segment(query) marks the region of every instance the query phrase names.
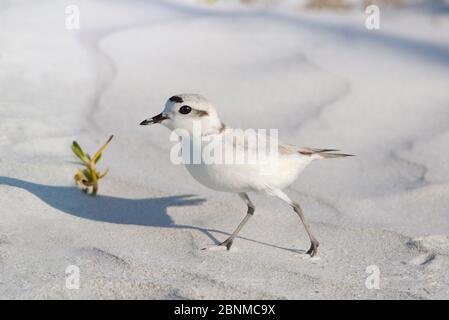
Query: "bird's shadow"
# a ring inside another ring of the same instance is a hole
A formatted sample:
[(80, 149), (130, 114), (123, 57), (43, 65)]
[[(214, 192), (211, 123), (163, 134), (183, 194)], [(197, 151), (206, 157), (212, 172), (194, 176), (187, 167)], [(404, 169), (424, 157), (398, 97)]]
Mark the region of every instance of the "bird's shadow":
[(194, 229), (206, 233), (215, 243), (219, 243), (209, 232), (208, 230), (197, 227), (176, 224), (168, 214), (167, 209), (171, 207), (190, 206), (202, 204), (205, 200), (192, 195), (183, 195), (141, 199), (131, 199), (99, 195), (94, 197), (83, 194), (77, 187), (44, 185), (8, 177), (0, 177), (0, 185), (6, 185), (27, 190), (55, 209), (82, 218), (92, 220), (117, 224), (138, 225), (156, 227), (165, 227)]
[[(114, 197), (102, 195), (94, 197), (83, 194), (78, 188), (66, 186), (55, 186), (39, 184), (18, 179), (0, 176), (0, 185), (5, 185), (26, 190), (34, 195), (53, 208), (71, 215), (90, 220), (117, 224), (136, 225), (155, 227), (190, 229), (202, 232), (212, 240), (215, 245), (221, 243), (211, 233), (211, 232), (229, 235), (229, 233), (213, 229), (209, 229), (188, 225), (176, 224), (168, 214), (167, 209), (171, 207), (192, 206), (199, 205), (207, 201), (194, 195), (183, 195), (142, 199), (133, 199)], [(249, 241), (294, 252), (303, 252), (293, 249), (285, 248), (263, 242), (241, 237)]]

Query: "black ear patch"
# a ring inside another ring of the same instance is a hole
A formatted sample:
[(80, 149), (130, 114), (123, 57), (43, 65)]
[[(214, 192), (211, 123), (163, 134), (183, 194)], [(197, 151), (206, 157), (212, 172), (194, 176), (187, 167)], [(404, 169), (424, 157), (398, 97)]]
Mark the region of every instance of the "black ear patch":
[(184, 102), (182, 98), (178, 96), (172, 96), (169, 100), (173, 102), (182, 103)]
[(196, 114), (201, 117), (206, 116), (210, 115), (209, 114), (207, 111), (201, 110), (196, 110)]

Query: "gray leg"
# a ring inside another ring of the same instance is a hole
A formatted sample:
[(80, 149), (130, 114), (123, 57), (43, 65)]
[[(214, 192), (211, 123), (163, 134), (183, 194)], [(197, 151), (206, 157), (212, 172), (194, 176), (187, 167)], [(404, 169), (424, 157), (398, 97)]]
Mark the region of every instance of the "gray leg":
[(310, 227), (307, 222), (303, 213), (303, 211), (299, 204), (292, 201), (285, 193), (280, 190), (272, 190), (273, 195), (277, 196), (277, 197), (286, 202), (291, 206), (298, 215), (299, 216), (308, 235), (311, 242), (311, 246), (310, 248), (306, 253), (310, 255), (312, 257), (316, 255), (319, 244), (319, 243), (316, 239), (312, 234), (310, 230)]
[(292, 208), (293, 206), (294, 211), (297, 213), (301, 220), (308, 235), (311, 242), (311, 246), (309, 250), (305, 253), (308, 254), (312, 257), (316, 255), (319, 244), (319, 243), (316, 239), (312, 234), (310, 230), (310, 227), (307, 222), (303, 213), (302, 209), (298, 203), (293, 203)]
[(255, 211), (255, 207), (254, 205), (249, 198), (247, 194), (248, 193), (239, 193), (239, 196), (244, 200), (248, 207), (248, 210), (246, 215), (236, 229), (231, 235), (228, 239), (221, 243), (220, 246), (226, 246), (227, 250), (230, 250), (231, 247), (235, 238), (249, 219), (251, 218)]

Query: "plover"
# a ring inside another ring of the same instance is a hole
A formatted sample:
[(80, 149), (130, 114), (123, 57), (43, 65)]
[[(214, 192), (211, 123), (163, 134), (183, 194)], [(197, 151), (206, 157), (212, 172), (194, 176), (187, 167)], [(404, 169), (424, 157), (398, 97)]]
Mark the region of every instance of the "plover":
[[(257, 192), (277, 197), (291, 206), (298, 215), (309, 237), (311, 244), (310, 248), (306, 253), (313, 257), (317, 254), (319, 243), (313, 235), (298, 202), (292, 201), (282, 190), (292, 184), (308, 164), (317, 159), (338, 158), (352, 155), (339, 153), (334, 149), (318, 149), (278, 143), (275, 156), (266, 156), (261, 161), (237, 163), (232, 162), (207, 163), (203, 161), (185, 164), (187, 169), (194, 179), (209, 188), (220, 191), (237, 193), (246, 204), (248, 209), (246, 215), (230, 237), (218, 245), (230, 249), (234, 240), (246, 223), (255, 212), (255, 206), (248, 196), (248, 192)], [(171, 97), (166, 103), (163, 112), (151, 118), (144, 120), (140, 125), (161, 124), (173, 131), (184, 131), (201, 139), (200, 146), (216, 141), (221, 143), (221, 151), (231, 151), (235, 154), (243, 153), (247, 155), (265, 148), (258, 143), (257, 148), (248, 144), (237, 143), (234, 138), (242, 135), (238, 129), (232, 129), (222, 123), (214, 106), (203, 96), (196, 94), (180, 94)]]

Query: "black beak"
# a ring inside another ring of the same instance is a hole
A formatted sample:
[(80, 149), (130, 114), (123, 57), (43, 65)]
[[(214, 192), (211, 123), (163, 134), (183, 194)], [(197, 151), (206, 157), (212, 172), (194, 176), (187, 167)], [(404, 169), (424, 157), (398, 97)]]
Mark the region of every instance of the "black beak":
[(154, 118), (147, 119), (141, 122), (140, 125), (147, 125), (159, 123), (165, 120), (170, 118), (168, 117), (162, 113), (158, 115), (153, 117)]

